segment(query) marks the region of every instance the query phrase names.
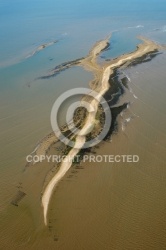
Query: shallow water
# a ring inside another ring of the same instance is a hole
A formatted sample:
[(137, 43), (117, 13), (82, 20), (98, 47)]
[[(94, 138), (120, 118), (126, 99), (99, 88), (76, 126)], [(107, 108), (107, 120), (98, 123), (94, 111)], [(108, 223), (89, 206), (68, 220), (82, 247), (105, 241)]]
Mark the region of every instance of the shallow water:
[[(79, 67), (75, 67), (49, 80), (35, 80), (35, 78), (43, 75), (60, 63), (85, 56), (96, 41), (102, 39), (113, 31), (110, 49), (102, 53), (100, 60), (112, 58), (127, 52), (133, 51), (138, 43), (137, 35), (144, 35), (161, 43), (166, 43), (165, 21), (166, 11), (165, 1), (153, 1), (149, 4), (144, 1), (119, 1), (114, 2), (106, 1), (97, 3), (93, 0), (87, 1), (61, 1), (41, 1), (1, 0), (0, 5), (0, 33), (4, 34), (0, 38), (1, 45), (0, 50), (0, 139), (1, 153), (0, 157), (1, 189), (0, 199), (1, 227), (1, 249), (45, 249), (49, 248), (62, 249), (166, 249), (166, 243), (164, 235), (165, 229), (165, 192), (165, 151), (166, 143), (165, 132), (166, 124), (165, 101), (165, 67), (166, 59), (165, 54), (159, 55), (151, 62), (128, 69), (124, 72), (131, 78), (129, 85), (134, 93), (128, 93), (119, 101), (130, 100), (131, 105), (119, 120), (119, 129), (118, 134), (113, 136), (111, 144), (102, 144), (102, 153), (109, 154), (134, 153), (140, 156), (140, 162), (137, 166), (125, 165), (92, 165), (85, 164), (83, 169), (74, 174), (69, 173), (60, 184), (53, 197), (49, 216), (53, 227), (52, 231), (43, 228), (43, 220), (39, 194), (45, 173), (42, 169), (45, 165), (30, 170), (24, 174), (25, 158), (32, 151), (39, 140), (51, 131), (50, 114), (53, 103), (60, 94), (69, 89), (77, 87), (87, 87), (93, 75)], [(27, 195), (17, 208), (9, 204), (17, 191), (18, 183), (27, 179), (26, 187)], [(40, 45), (55, 40), (59, 41), (30, 58), (25, 59)], [(61, 123), (64, 122), (65, 107), (61, 117)]]
[[(71, 172), (76, 169), (73, 167), (59, 187), (52, 200), (49, 214), (51, 225), (53, 226), (52, 235), (56, 234), (59, 239), (57, 243), (58, 249), (165, 249), (166, 245), (165, 236), (165, 224), (166, 220), (165, 207), (166, 203), (165, 194), (166, 171), (165, 166), (166, 157), (165, 153), (166, 145), (166, 138), (165, 127), (166, 123), (165, 100), (165, 92), (166, 88), (163, 69), (166, 62), (166, 55), (160, 55), (154, 59), (151, 63), (147, 63), (125, 71), (131, 79), (130, 87), (138, 98), (130, 97), (132, 103), (127, 110), (123, 112), (123, 117), (119, 117), (119, 124), (118, 133), (113, 135), (110, 143), (102, 143), (101, 147), (95, 150), (98, 155), (138, 155), (141, 160), (137, 163), (81, 163), (82, 169), (75, 173)], [(121, 127), (124, 119), (128, 119), (133, 116), (123, 132)], [(157, 65), (161, 65), (160, 69)]]

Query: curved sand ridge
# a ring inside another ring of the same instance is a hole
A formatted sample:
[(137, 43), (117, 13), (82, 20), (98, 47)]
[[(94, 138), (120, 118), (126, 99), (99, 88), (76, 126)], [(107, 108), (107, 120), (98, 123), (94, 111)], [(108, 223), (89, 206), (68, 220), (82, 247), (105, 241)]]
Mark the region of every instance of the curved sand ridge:
[[(94, 89), (98, 92), (98, 100), (100, 101), (101, 97), (107, 92), (110, 87), (109, 78), (115, 72), (113, 71), (126, 63), (142, 57), (149, 53), (153, 53), (163, 48), (152, 41), (149, 40), (142, 37), (138, 38), (144, 42), (138, 46), (136, 51), (132, 52), (133, 53), (123, 55), (111, 61), (109, 65), (102, 67), (96, 63), (96, 59), (98, 54), (108, 46), (109, 42), (108, 43), (109, 38), (106, 39), (97, 43), (86, 58), (79, 60), (79, 64), (89, 70), (93, 72), (95, 76), (95, 85)], [(72, 165), (72, 160), (76, 156), (83, 146), (86, 140), (85, 136), (89, 129), (95, 121), (96, 113), (98, 109), (98, 101), (95, 99), (89, 103), (94, 107), (95, 112), (88, 114), (88, 115), (85, 121), (85, 124), (77, 136), (75, 144), (75, 148), (71, 149), (68, 154), (63, 160), (60, 165), (60, 169), (48, 184), (43, 194), (42, 199), (42, 203), (44, 215), (44, 222), (47, 226), (47, 216), (49, 203), (54, 189), (58, 183), (63, 177)]]
[(27, 58), (31, 57), (35, 55), (46, 48), (53, 45), (54, 44), (58, 42), (59, 41), (53, 41), (51, 42), (45, 43), (37, 47), (31, 54), (27, 56)]

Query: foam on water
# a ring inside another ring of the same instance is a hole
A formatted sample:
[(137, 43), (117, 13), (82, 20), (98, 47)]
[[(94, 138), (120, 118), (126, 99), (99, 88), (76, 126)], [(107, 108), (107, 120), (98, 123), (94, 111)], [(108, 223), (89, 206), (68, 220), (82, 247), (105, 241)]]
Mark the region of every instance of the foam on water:
[(126, 27), (129, 29), (135, 29), (144, 28), (144, 26), (142, 25), (138, 25), (136, 26), (132, 26)]

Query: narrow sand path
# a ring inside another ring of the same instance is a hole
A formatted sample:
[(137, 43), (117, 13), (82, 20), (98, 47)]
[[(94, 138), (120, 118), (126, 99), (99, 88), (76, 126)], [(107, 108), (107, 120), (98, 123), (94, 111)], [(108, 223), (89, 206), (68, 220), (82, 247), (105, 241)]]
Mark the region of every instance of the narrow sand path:
[(98, 90), (98, 94), (97, 99), (99, 100), (93, 99), (90, 103), (94, 109), (95, 112), (89, 113), (85, 121), (85, 124), (79, 133), (76, 138), (75, 148), (71, 149), (68, 154), (61, 163), (60, 169), (48, 184), (46, 188), (42, 197), (42, 203), (44, 215), (44, 222), (47, 226), (47, 216), (49, 203), (54, 189), (58, 183), (63, 177), (72, 165), (72, 161), (82, 148), (86, 141), (86, 137), (85, 136), (89, 130), (90, 126), (95, 122), (95, 119), (98, 108), (99, 103), (103, 95), (107, 92), (110, 87), (110, 83), (109, 82), (110, 76), (114, 73), (114, 69), (118, 68), (128, 61), (132, 61), (137, 58), (141, 57), (149, 53), (154, 52), (161, 47), (154, 42), (147, 39), (141, 37), (140, 39), (144, 42), (138, 46), (136, 51), (132, 52), (132, 53), (121, 56), (111, 61), (109, 66), (105, 66), (101, 71), (101, 66), (97, 64), (96, 60), (97, 56), (108, 44), (108, 38), (96, 44), (96, 45), (91, 51), (87, 57), (81, 61), (81, 65), (85, 67), (94, 72), (95, 75), (100, 73), (99, 79), (102, 79), (98, 86), (96, 87)]

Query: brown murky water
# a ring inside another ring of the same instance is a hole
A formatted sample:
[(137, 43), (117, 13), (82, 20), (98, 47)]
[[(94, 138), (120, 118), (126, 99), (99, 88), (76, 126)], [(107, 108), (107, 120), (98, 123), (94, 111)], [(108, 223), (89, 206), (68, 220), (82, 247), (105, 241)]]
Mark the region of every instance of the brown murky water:
[[(7, 108), (8, 112), (2, 120), (0, 132), (1, 140), (1, 161), (2, 165), (1, 176), (2, 185), (0, 197), (1, 201), (0, 235), (1, 241), (1, 249), (29, 249), (38, 250), (47, 249), (70, 250), (77, 249), (96, 250), (149, 249), (161, 250), (166, 249), (166, 215), (165, 211), (166, 201), (165, 192), (166, 184), (166, 156), (165, 152), (166, 146), (166, 113), (165, 109), (166, 101), (165, 95), (166, 91), (165, 74), (166, 55), (162, 54), (151, 62), (134, 67), (124, 71), (130, 78), (129, 86), (130, 90), (120, 101), (129, 100), (130, 104), (127, 110), (122, 113), (118, 120), (118, 132), (113, 135), (110, 142), (102, 142), (99, 149), (95, 149), (96, 154), (113, 155), (129, 154), (139, 155), (140, 159), (139, 163), (81, 163), (82, 168), (77, 169), (75, 165), (60, 183), (54, 193), (49, 211), (49, 226), (44, 228), (40, 196), (45, 177), (53, 165), (44, 163), (33, 167), (22, 173), (25, 162), (25, 156), (31, 152), (35, 144), (50, 128), (48, 123), (44, 124), (41, 116), (36, 120), (36, 116), (41, 112), (47, 114), (52, 102), (42, 111), (38, 101), (32, 101), (31, 105), (27, 104), (28, 97), (24, 102), (24, 108), (17, 102), (11, 98), (9, 102), (17, 106), (18, 113), (14, 114)], [(17, 208), (9, 203), (18, 190), (19, 181), (21, 186), (20, 190), (26, 191), (26, 195)], [(54, 93), (50, 92), (50, 100), (53, 100)], [(36, 98), (44, 101), (45, 95)], [(8, 125), (11, 121), (13, 125), (13, 130)], [(26, 117), (22, 120), (23, 111)], [(21, 92), (20, 88), (15, 97)], [(0, 97), (4, 98), (2, 92)], [(8, 108), (9, 103), (5, 102)], [(57, 152), (53, 150), (51, 154)]]
[[(72, 169), (59, 187), (52, 200), (52, 211), (50, 208), (50, 223), (52, 227), (51, 232), (58, 237), (57, 249), (166, 249), (166, 239), (165, 235), (166, 227), (166, 215), (165, 211), (166, 201), (165, 193), (166, 173), (166, 156), (165, 152), (166, 146), (166, 135), (165, 130), (166, 126), (165, 97), (165, 92), (166, 88), (164, 67), (166, 60), (165, 55), (161, 55), (148, 64), (143, 64), (131, 69), (126, 72), (131, 78), (131, 82), (129, 85), (137, 98), (132, 97), (129, 109), (124, 112), (123, 117), (119, 117), (119, 128), (118, 133), (113, 135), (112, 142), (102, 143), (100, 148), (95, 150), (97, 154), (126, 155), (138, 155), (140, 159), (139, 163), (81, 163), (83, 168), (72, 174)], [(124, 119), (132, 117), (131, 121), (127, 123), (124, 130)], [(71, 174), (73, 178), (69, 178)]]

